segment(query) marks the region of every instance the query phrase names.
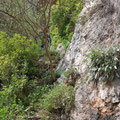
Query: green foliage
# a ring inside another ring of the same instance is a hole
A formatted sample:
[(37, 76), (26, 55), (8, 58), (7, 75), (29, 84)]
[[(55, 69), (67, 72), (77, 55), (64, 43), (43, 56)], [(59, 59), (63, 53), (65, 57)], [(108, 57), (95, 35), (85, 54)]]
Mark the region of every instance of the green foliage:
[(0, 81), (1, 81), (3, 85), (7, 85), (11, 83), (12, 79), (20, 79), (26, 76), (30, 79), (34, 77), (38, 71), (37, 67), (35, 65), (37, 60), (38, 60), (40, 53), (38, 55), (38, 52), (40, 52), (38, 46), (31, 42), (33, 41), (29, 40), (28, 40), (24, 37), (19, 36), (21, 35), (16, 34), (12, 37), (6, 36), (8, 35), (2, 32), (0, 34), (0, 66), (1, 64), (0, 73)]
[[(0, 92), (0, 109), (1, 107), (0, 115), (0, 119), (2, 120), (7, 119), (9, 120), (19, 116), (20, 115), (22, 110), (22, 106), (26, 105), (30, 105), (29, 104), (27, 101), (27, 97), (30, 93), (31, 88), (34, 84), (35, 79), (38, 79), (39, 73), (39, 69), (36, 64), (38, 60), (40, 55), (40, 51), (39, 47), (30, 40), (26, 39), (26, 37), (21, 37), (20, 35), (16, 34), (12, 37), (9, 37), (6, 33), (0, 32), (0, 89), (2, 89)], [(21, 100), (21, 104), (19, 106), (19, 103)]]
[(90, 59), (89, 70), (90, 68), (90, 73), (88, 77), (88, 81), (93, 80), (94, 80), (94, 81), (97, 85), (97, 82), (102, 80), (103, 81), (107, 83), (109, 83), (109, 82), (114, 80), (118, 77), (120, 76), (120, 46), (113, 46), (108, 49), (104, 51), (99, 49), (95, 50), (92, 50), (90, 54), (89, 54), (86, 56)]
[(41, 86), (37, 86), (33, 88), (31, 92), (26, 99), (27, 102), (30, 103), (29, 106), (26, 107), (25, 111), (28, 112), (32, 110), (35, 111), (36, 105), (37, 105), (38, 99), (40, 99), (43, 94), (45, 94), (50, 91), (53, 87), (52, 85), (45, 85)]
[(21, 35), (16, 34), (12, 37), (10, 37), (6, 34), (2, 32), (0, 34), (0, 70), (0, 84), (2, 87), (7, 86), (5, 87), (9, 87), (9, 85), (12, 85), (14, 88), (14, 93), (15, 93), (21, 96), (22, 92), (22, 91), (27, 85), (31, 79), (36, 79), (34, 78), (38, 77), (39, 72), (39, 68), (37, 68), (36, 64), (38, 60), (40, 55), (40, 51), (37, 45), (32, 42), (31, 40), (28, 40), (24, 37), (19, 36)]
[(62, 41), (63, 44), (65, 51), (69, 45), (69, 41), (65, 39), (63, 40)]
[(56, 78), (59, 78), (63, 72), (63, 69), (58, 69), (55, 73)]
[(54, 50), (54, 47), (51, 47), (50, 50), (51, 56), (55, 57), (59, 54), (58, 53), (55, 48)]
[(18, 117), (21, 117), (16, 115), (19, 113), (23, 118), (25, 115), (24, 110), (23, 112), (24, 107), (25, 106), (21, 105), (21, 101), (19, 100), (17, 104), (16, 101), (16, 96), (15, 95), (11, 97), (11, 90), (13, 89), (10, 88), (8, 89), (4, 89), (1, 91), (0, 92), (0, 120), (9, 120), (13, 119), (13, 118), (17, 120)]
[(59, 1), (61, 2), (59, 6), (59, 4), (54, 6), (53, 9), (54, 9), (52, 13), (52, 21), (53, 25), (57, 26), (59, 35), (62, 37), (66, 36), (65, 35), (70, 33), (74, 31), (73, 30), (75, 23), (77, 19), (77, 15), (79, 14), (82, 9), (83, 5), (82, 1), (76, 0), (63, 0)]
[(67, 78), (73, 73), (75, 73), (75, 69), (73, 68), (69, 68), (68, 70), (64, 72), (64, 76)]
[[(55, 113), (56, 110), (59, 110), (59, 112), (65, 112), (66, 110), (69, 111), (73, 104), (74, 100), (73, 87), (71, 86), (55, 85), (53, 89), (46, 94), (45, 93), (42, 97), (42, 99), (40, 99), (40, 103), (39, 104), (41, 109), (44, 110), (45, 113), (47, 113), (47, 117), (46, 114), (42, 115), (43, 119), (45, 117), (49, 118), (51, 114)], [(41, 111), (40, 112), (41, 114)]]
[(60, 35), (59, 34), (58, 28), (57, 27), (53, 27), (52, 29), (51, 27), (51, 31), (52, 43), (52, 47), (53, 45), (56, 49), (57, 47), (60, 43), (61, 43), (62, 39)]
[[(41, 111), (48, 115), (45, 118), (51, 116), (51, 112), (55, 112), (53, 111), (57, 109), (57, 110), (62, 109), (62, 111), (70, 109), (71, 106), (73, 102), (73, 92), (72, 94), (73, 87), (69, 86), (56, 85), (53, 89), (53, 85), (49, 85), (51, 82), (51, 77), (48, 69), (43, 69), (47, 67), (45, 66), (44, 66), (43, 62), (47, 62), (47, 59), (40, 50), (39, 45), (36, 44), (31, 40), (26, 39), (26, 37), (22, 37), (16, 33), (13, 37), (9, 37), (6, 33), (0, 32), (0, 86), (0, 102), (0, 119), (3, 120), (9, 119), (8, 120), (14, 119), (18, 120), (23, 119), (27, 119), (32, 113), (33, 115), (36, 110), (38, 105), (39, 98), (40, 99), (40, 103)], [(51, 53), (52, 57), (55, 57), (55, 62), (57, 58), (59, 60), (59, 56), (55, 49), (51, 47)], [(56, 71), (55, 73), (56, 77), (60, 77), (61, 71)], [(40, 57), (43, 56), (41, 60), (43, 61), (39, 61), (39, 57)]]
[(58, 51), (56, 51), (55, 47), (51, 47), (50, 50), (51, 55), (54, 61), (54, 63), (55, 61), (57, 65), (60, 60), (60, 53), (59, 55)]
[[(8, 32), (11, 37), (4, 32), (0, 32), (0, 120), (10, 120), (14, 119), (18, 120), (29, 119), (28, 117), (36, 111), (38, 106), (40, 109), (40, 114), (41, 118), (45, 120), (54, 118), (56, 113), (62, 112), (69, 111), (74, 101), (73, 88), (72, 86), (56, 85), (51, 85), (51, 77), (49, 73), (49, 62), (45, 56), (45, 52), (41, 50), (41, 41), (36, 38), (36, 44), (34, 40), (29, 40), (25, 37), (17, 34), (13, 35), (16, 30), (18, 33), (25, 34), (25, 30), (21, 31), (22, 26), (17, 25), (13, 22), (10, 26), (17, 29), (11, 31), (7, 30), (6, 25), (4, 30)], [(59, 43), (63, 44), (65, 51), (69, 44), (72, 37), (76, 20), (78, 15), (82, 9), (83, 5), (82, 0), (61, 0), (61, 4), (57, 4), (53, 6), (50, 28), (51, 30), (52, 42), (52, 46), (50, 50), (53, 60), (55, 69), (57, 64), (60, 59), (60, 56), (56, 50)], [(32, 31), (31, 27), (24, 21), (22, 25), (27, 29), (29, 29), (28, 36), (30, 36), (29, 31)], [(54, 73), (57, 79), (64, 71), (61, 70), (59, 70)], [(75, 71), (72, 69), (65, 72), (66, 77), (73, 73)], [(33, 21), (35, 20), (31, 13), (28, 13)], [(37, 13), (36, 18), (41, 17)], [(40, 23), (39, 19), (37, 22)], [(34, 32), (33, 34), (32, 38), (34, 36)], [(8, 21), (12, 21), (12, 19)], [(17, 10), (15, 6), (16, 11)]]
[(51, 19), (51, 27), (52, 39), (53, 43), (52, 44), (56, 47), (57, 47), (59, 43), (63, 43), (63, 44), (65, 48), (66, 49), (72, 37), (73, 31), (74, 31), (75, 23), (76, 23), (78, 14), (80, 14), (81, 11), (83, 7), (83, 3), (82, 0), (61, 0), (59, 4), (59, 2), (55, 5), (53, 7)]

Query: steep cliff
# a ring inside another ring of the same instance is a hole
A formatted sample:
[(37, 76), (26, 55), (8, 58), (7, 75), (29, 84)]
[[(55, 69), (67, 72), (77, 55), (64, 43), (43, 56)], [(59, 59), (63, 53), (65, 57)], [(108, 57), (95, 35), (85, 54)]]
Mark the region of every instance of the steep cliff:
[[(120, 1), (118, 0), (84, 0), (84, 7), (79, 17), (72, 40), (72, 41), (64, 57), (61, 61), (59, 65), (59, 69), (61, 67), (65, 70), (71, 67), (75, 67), (79, 72), (81, 76), (77, 82), (76, 81), (76, 86), (78, 86), (78, 88), (75, 95), (75, 105), (73, 109), (71, 111), (70, 116), (68, 119), (73, 120), (120, 120), (120, 81), (115, 82), (108, 86), (106, 84), (102, 83), (98, 83), (97, 87), (93, 87), (92, 83), (88, 84), (86, 82), (87, 71), (87, 66), (84, 62), (85, 58), (85, 55), (89, 53), (91, 49), (102, 48), (100, 49), (105, 49), (109, 47), (114, 44), (119, 44), (120, 42)], [(67, 119), (63, 117), (63, 119)]]

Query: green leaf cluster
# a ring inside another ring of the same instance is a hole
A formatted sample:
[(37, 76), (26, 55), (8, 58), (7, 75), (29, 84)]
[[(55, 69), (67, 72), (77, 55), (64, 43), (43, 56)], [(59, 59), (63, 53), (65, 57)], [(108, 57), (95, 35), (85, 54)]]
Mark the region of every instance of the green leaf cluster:
[(22, 105), (20, 99), (17, 104), (16, 99), (16, 95), (12, 96), (12, 100), (11, 97), (11, 89), (6, 89), (8, 88), (5, 89), (1, 91), (0, 92), (0, 120), (5, 120), (18, 119), (19, 120), (21, 118), (22, 120), (24, 116), (25, 118), (24, 106)]
[[(5, 33), (4, 32), (0, 32), (0, 119), (2, 120), (6, 119), (8, 120), (13, 119), (16, 115), (14, 114), (20, 114), (22, 111), (22, 109), (19, 109), (23, 106), (29, 105), (28, 100), (27, 98), (30, 93), (32, 85), (33, 87), (34, 85), (34, 83), (37, 78), (39, 74), (39, 69), (36, 65), (40, 55), (40, 50), (38, 45), (36, 44), (31, 40), (26, 39), (26, 37), (15, 34), (14, 36), (10, 37)], [(21, 105), (20, 106), (19, 101), (21, 101)]]
[(94, 80), (94, 81), (97, 85), (98, 81), (103, 81), (107, 83), (111, 82), (109, 81), (113, 82), (111, 81), (115, 80), (120, 77), (120, 46), (113, 46), (105, 50), (95, 49), (97, 50), (92, 50), (91, 53), (88, 54), (87, 57), (88, 58), (90, 59), (89, 70), (91, 71), (89, 71), (90, 73), (88, 77), (88, 81)]
[(67, 78), (72, 74), (76, 72), (75, 68), (69, 68), (68, 70), (64, 72), (64, 76)]
[(43, 113), (43, 111), (46, 113), (47, 113), (48, 117), (46, 118), (50, 118), (51, 115), (54, 116), (53, 113), (54, 115), (57, 110), (62, 113), (66, 112), (64, 111), (69, 111), (71, 108), (74, 102), (73, 86), (72, 88), (72, 86), (58, 85), (54, 85), (54, 88), (50, 91), (42, 96), (42, 97), (39, 101), (41, 102), (38, 105), (40, 106), (41, 110), (39, 113), (41, 116), (41, 117), (45, 118), (46, 116), (46, 114), (40, 114), (42, 113), (41, 112)]
[(12, 37), (9, 37), (6, 33), (0, 32), (0, 67), (0, 79), (1, 85), (5, 86), (10, 84), (17, 79), (17, 80), (20, 79), (20, 82), (22, 78), (23, 80), (22, 85), (26, 80), (24, 79), (32, 79), (34, 78), (37, 71), (37, 67), (35, 66), (36, 62), (39, 58), (40, 54), (40, 51), (39, 46), (38, 46), (31, 41), (32, 40), (27, 40), (26, 37), (21, 37), (20, 35), (16, 34)]
[(74, 30), (75, 24), (77, 20), (78, 16), (78, 13), (79, 15), (83, 7), (83, 3), (82, 0), (60, 0), (60, 2), (59, 2), (55, 5), (54, 5), (52, 9), (51, 22), (50, 26), (51, 30), (52, 37), (53, 43), (54, 46), (56, 47), (59, 43), (63, 43), (63, 44), (65, 48), (66, 49), (72, 37)]

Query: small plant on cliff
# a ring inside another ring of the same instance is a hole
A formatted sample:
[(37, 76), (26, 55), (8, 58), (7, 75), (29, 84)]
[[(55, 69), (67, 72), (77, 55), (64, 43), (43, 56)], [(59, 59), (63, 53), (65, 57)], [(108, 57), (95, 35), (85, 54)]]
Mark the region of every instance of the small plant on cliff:
[(73, 86), (75, 86), (76, 81), (79, 77), (80, 79), (80, 74), (78, 72), (75, 68), (69, 68), (68, 70), (64, 72), (65, 80), (65, 84)]
[(77, 71), (73, 68), (69, 68), (68, 70), (64, 72), (64, 76), (67, 78), (68, 77), (72, 74), (76, 72)]
[(93, 80), (96, 85), (99, 82), (97, 81), (101, 81), (101, 80), (107, 83), (114, 80), (119, 77), (120, 77), (120, 46), (113, 46), (108, 49), (104, 51), (99, 49), (95, 50), (92, 50), (90, 54), (89, 54), (86, 56), (90, 59), (89, 70), (90, 70), (89, 73), (90, 73), (88, 78), (88, 82), (89, 81)]

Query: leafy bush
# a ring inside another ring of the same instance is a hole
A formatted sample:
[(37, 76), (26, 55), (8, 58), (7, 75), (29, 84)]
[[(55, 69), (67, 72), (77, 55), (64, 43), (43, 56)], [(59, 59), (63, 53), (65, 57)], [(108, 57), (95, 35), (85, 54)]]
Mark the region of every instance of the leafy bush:
[(88, 77), (88, 81), (93, 80), (94, 80), (94, 81), (97, 85), (97, 82), (102, 80), (103, 81), (107, 83), (111, 81), (117, 79), (115, 78), (120, 77), (120, 46), (113, 46), (108, 49), (104, 51), (99, 49), (94, 50), (93, 49), (89, 55), (88, 53), (87, 57), (90, 59), (89, 70), (90, 68), (90, 73)]
[(52, 25), (53, 25), (57, 26), (59, 35), (62, 37), (63, 37), (67, 36), (65, 35), (70, 33), (73, 32), (73, 30), (75, 23), (77, 19), (77, 15), (79, 14), (83, 7), (83, 3), (82, 0), (78, 1), (80, 0), (61, 0), (60, 3), (62, 5), (56, 4), (58, 5), (53, 6), (52, 17)]
[[(22, 119), (26, 119), (28, 118), (27, 114), (30, 115), (31, 113), (33, 114), (36, 108), (38, 100), (39, 98), (40, 100), (41, 96), (45, 96), (47, 93), (52, 94), (53, 94), (51, 91), (53, 87), (53, 85), (49, 85), (51, 81), (51, 77), (49, 73), (49, 63), (43, 63), (45, 62), (49, 62), (47, 57), (45, 57), (45, 52), (43, 56), (43, 53), (39, 47), (41, 47), (37, 44), (36, 44), (31, 40), (26, 39), (26, 37), (23, 37), (17, 34), (16, 33), (13, 37), (9, 37), (6, 33), (0, 32), (0, 86), (0, 114), (0, 118), (1, 120), (12, 119)], [(54, 60), (58, 62), (59, 56), (55, 49), (50, 49), (51, 51), (51, 56), (57, 58)], [(59, 72), (55, 72), (56, 76), (60, 76), (61, 75), (57, 73)], [(56, 92), (62, 92), (60, 90)], [(60, 93), (56, 93), (57, 94), (62, 94)], [(43, 99), (47, 99), (49, 98), (45, 98)], [(54, 94), (55, 94), (55, 91), (54, 90)]]
[[(82, 0), (61, 0), (59, 4), (59, 2), (55, 5), (53, 7), (51, 19), (51, 25), (50, 29), (51, 27), (52, 41), (53, 41), (52, 44), (56, 47), (57, 47), (59, 43), (63, 43), (63, 44), (65, 48), (65, 50), (68, 45), (72, 37), (76, 21), (77, 21), (77, 17), (80, 13), (83, 7), (83, 3)], [(67, 42), (67, 46), (66, 44)]]
[(21, 35), (16, 34), (12, 37), (6, 36), (8, 35), (0, 31), (0, 67), (1, 65), (0, 72), (0, 80), (3, 85), (8, 85), (10, 84), (12, 80), (10, 79), (14, 78), (14, 75), (20, 77), (24, 76), (25, 75), (30, 79), (35, 78), (33, 77), (37, 76), (38, 69), (35, 65), (37, 60), (39, 59), (40, 53), (38, 46), (31, 41), (32, 40), (28, 40), (24, 37), (19, 36)]
[[(0, 32), (0, 90), (0, 109), (1, 107), (0, 115), (0, 119), (4, 120), (8, 119), (12, 119), (15, 117), (21, 117), (15, 112), (19, 109), (21, 111), (22, 106), (26, 106), (30, 104), (27, 100), (29, 100), (27, 98), (31, 91), (33, 86), (34, 86), (34, 81), (39, 78), (39, 68), (36, 64), (41, 54), (40, 49), (38, 45), (33, 43), (32, 40), (25, 39), (27, 38), (25, 37), (21, 37), (20, 35), (16, 34), (12, 37), (9, 37), (6, 33), (2, 32)], [(21, 105), (19, 105), (19, 101), (21, 101)]]
[(58, 78), (60, 77), (64, 70), (61, 68), (56, 71), (55, 72), (55, 77)]
[(36, 106), (38, 101), (38, 99), (40, 99), (42, 95), (47, 93), (54, 87), (51, 85), (44, 85), (42, 86), (37, 86), (32, 89), (31, 92), (26, 99), (27, 102), (30, 103), (29, 106), (26, 107), (25, 111), (28, 112), (32, 110), (35, 111)]
[[(40, 99), (40, 107), (42, 110), (43, 111), (48, 114), (48, 117), (45, 115), (47, 114), (42, 115), (43, 119), (45, 116), (48, 118), (51, 117), (49, 116), (50, 115), (57, 114), (59, 113), (56, 113), (58, 109), (59, 112), (65, 112), (66, 110), (69, 111), (73, 104), (74, 100), (73, 87), (71, 86), (55, 85), (53, 89), (46, 94), (45, 93), (42, 97), (42, 99)], [(41, 111), (40, 112), (41, 114)]]
[(75, 73), (75, 69), (73, 68), (69, 68), (68, 70), (64, 72), (64, 75), (67, 79), (71, 74)]
[(69, 45), (69, 41), (65, 39), (63, 41), (62, 39), (62, 44), (63, 44), (65, 51)]
[(58, 48), (56, 47), (61, 43), (62, 39), (60, 35), (59, 34), (58, 28), (53, 26), (51, 29), (51, 35), (52, 41), (52, 45), (54, 48)]
[(22, 119), (25, 115), (24, 110), (23, 112), (24, 107), (25, 106), (21, 105), (21, 101), (19, 101), (19, 105), (17, 102), (16, 104), (16, 96), (15, 95), (11, 97), (11, 88), (7, 89), (5, 89), (1, 91), (0, 92), (0, 120), (9, 120), (13, 119), (13, 118), (17, 120), (18, 116), (20, 118), (21, 117)]

